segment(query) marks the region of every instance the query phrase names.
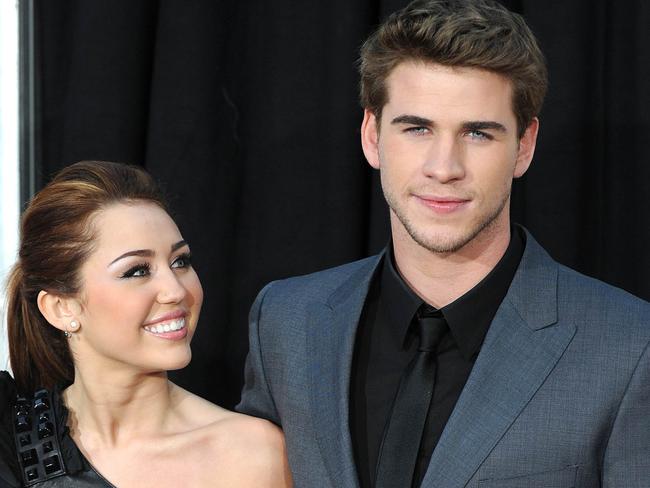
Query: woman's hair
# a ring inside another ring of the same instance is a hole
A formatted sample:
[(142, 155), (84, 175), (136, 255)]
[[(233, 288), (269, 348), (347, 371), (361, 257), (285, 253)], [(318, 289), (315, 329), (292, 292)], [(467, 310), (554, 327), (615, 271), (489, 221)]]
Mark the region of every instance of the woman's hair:
[(65, 297), (74, 297), (80, 292), (81, 282), (79, 274), (80, 268), (93, 251), (97, 235), (92, 218), (101, 210), (112, 204), (139, 201), (151, 202), (166, 210), (166, 205), (159, 189), (150, 175), (138, 167), (117, 163), (97, 161), (82, 161), (65, 168), (31, 200), (21, 219), (20, 247), (18, 259), (9, 276), (7, 287), (7, 318), (10, 360), (19, 391), (25, 394), (41, 387), (51, 388), (58, 384), (70, 384), (74, 378), (74, 366), (67, 340), (62, 332), (48, 323), (38, 309), (37, 296), (41, 290)]

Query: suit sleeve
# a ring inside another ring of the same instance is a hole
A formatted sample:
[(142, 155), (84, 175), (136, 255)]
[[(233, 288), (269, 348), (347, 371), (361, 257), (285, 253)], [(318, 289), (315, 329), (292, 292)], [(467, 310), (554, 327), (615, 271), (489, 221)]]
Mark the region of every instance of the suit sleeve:
[(619, 407), (603, 459), (603, 473), (602, 486), (608, 488), (622, 487), (631, 488), (638, 488), (647, 487), (650, 479), (650, 345), (647, 345), (638, 362)]
[(267, 380), (264, 364), (264, 353), (260, 334), (263, 318), (263, 303), (266, 295), (273, 283), (269, 283), (259, 293), (252, 306), (249, 316), (249, 350), (245, 367), (245, 380), (240, 403), (235, 407), (238, 412), (266, 419), (280, 426), (279, 416)]

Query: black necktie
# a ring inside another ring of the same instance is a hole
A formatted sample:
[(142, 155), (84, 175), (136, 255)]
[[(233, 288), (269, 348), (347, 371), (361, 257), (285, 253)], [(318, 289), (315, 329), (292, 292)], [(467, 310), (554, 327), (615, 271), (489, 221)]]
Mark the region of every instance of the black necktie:
[(448, 329), (447, 323), (439, 310), (426, 315), (418, 313), (417, 324), (420, 340), (417, 354), (402, 377), (381, 446), (377, 469), (376, 488), (408, 488), (412, 486), (414, 470), (434, 387), (436, 368), (436, 349), (443, 335)]

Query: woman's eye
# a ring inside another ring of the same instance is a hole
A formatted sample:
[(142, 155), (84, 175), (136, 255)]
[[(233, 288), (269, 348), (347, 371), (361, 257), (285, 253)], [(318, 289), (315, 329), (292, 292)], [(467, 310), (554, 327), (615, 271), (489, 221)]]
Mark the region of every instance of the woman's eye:
[(191, 266), (191, 256), (188, 254), (184, 254), (179, 256), (172, 262), (171, 268), (187, 268)]
[(147, 263), (143, 263), (134, 266), (130, 268), (125, 272), (121, 276), (121, 278), (144, 277), (150, 275), (150, 265)]

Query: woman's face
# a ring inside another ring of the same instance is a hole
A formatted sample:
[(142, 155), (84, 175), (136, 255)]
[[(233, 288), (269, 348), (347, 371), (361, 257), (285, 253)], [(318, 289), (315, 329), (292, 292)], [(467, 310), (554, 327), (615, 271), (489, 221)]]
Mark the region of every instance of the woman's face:
[(202, 302), (203, 294), (199, 279), (191, 265), (189, 247), (182, 237), (176, 225), (166, 212), (156, 205), (148, 202), (116, 203), (99, 212), (93, 220), (97, 233), (95, 249), (80, 270), (82, 282), (77, 319), (82, 327), (72, 336), (71, 347), (78, 367), (83, 368), (84, 364), (121, 369), (135, 369), (146, 372), (178, 369), (187, 365), (191, 357), (190, 342), (196, 327)]

